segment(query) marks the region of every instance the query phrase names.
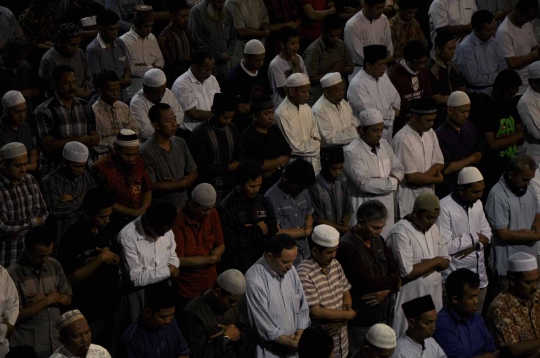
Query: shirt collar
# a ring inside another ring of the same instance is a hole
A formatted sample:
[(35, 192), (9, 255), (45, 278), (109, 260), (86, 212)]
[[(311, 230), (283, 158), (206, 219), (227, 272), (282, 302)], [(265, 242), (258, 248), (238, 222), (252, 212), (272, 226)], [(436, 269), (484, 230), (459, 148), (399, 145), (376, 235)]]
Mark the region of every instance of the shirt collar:
[(9, 187), (13, 186), (17, 186), (21, 184), (27, 180), (27, 176), (31, 174), (27, 174), (16, 184), (15, 184), (10, 181), (4, 176), (1, 173), (0, 175), (0, 180), (5, 186)]
[(467, 316), (465, 322), (463, 320), (461, 316), (454, 310), (448, 307), (445, 307), (444, 310), (446, 310), (452, 319), (456, 324), (462, 323), (463, 324), (470, 324), (475, 318), (476, 313), (475, 313), (471, 315)]
[(249, 71), (248, 70), (244, 65), (243, 60), (244, 62), (243, 58), (240, 63), (240, 65), (244, 72), (248, 75), (252, 77), (256, 77), (258, 74), (258, 69), (255, 73), (255, 74)]
[(484, 42), (478, 38), (478, 37), (473, 30), (469, 35), (469, 36), (471, 39), (471, 40), (475, 46), (482, 45), (487, 45), (494, 41), (494, 37), (491, 37), (488, 41)]
[(403, 59), (398, 63), (400, 64), (412, 75), (414, 76), (418, 75), (418, 72), (413, 71), (407, 64), (405, 59)]
[(457, 193), (455, 190), (451, 195), (452, 199), (459, 205), (467, 212), (469, 211), (467, 210), (473, 207), (473, 204), (466, 203), (461, 200), (457, 194)]
[(132, 26), (129, 32), (129, 34), (135, 38), (135, 40), (143, 39), (134, 29)]
[[(371, 153), (372, 146), (369, 145), (359, 137), (358, 138), (358, 139), (361, 145), (364, 149), (370, 153)], [(374, 147), (380, 150), (380, 141), (378, 144), (373, 146)]]
[[(279, 280), (280, 281), (284, 279), (285, 277), (286, 276), (282, 276), (277, 273), (270, 267), (266, 261), (264, 254), (263, 255), (259, 261), (260, 263), (267, 272), (274, 278)], [(285, 274), (286, 275), (289, 273)]]
[[(99, 43), (101, 47), (101, 49), (107, 49), (107, 46), (103, 39), (101, 37), (99, 33), (98, 34), (96, 38)], [(112, 44), (112, 48), (116, 47), (116, 39)]]
[(118, 102), (117, 100), (112, 106), (104, 101), (100, 96), (98, 99), (98, 105), (108, 110), (111, 109), (116, 109)]
[(320, 181), (323, 186), (329, 190), (333, 189), (331, 187), (321, 174), (319, 173), (317, 176), (318, 180)]
[(191, 68), (189, 68), (187, 72), (189, 77), (190, 77), (191, 82), (193, 83), (197, 83), (202, 85), (203, 83), (196, 79), (191, 70)]
[(432, 58), (435, 63), (442, 68), (446, 69), (447, 67), (447, 65), (445, 64), (435, 56), (432, 57), (434, 58)]

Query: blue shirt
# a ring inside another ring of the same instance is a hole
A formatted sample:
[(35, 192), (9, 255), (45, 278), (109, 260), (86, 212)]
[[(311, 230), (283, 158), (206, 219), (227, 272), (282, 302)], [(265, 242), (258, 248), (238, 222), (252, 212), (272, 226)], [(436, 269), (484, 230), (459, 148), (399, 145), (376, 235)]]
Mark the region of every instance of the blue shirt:
[(495, 352), (496, 350), (492, 335), (488, 330), (482, 317), (476, 313), (470, 316), (463, 322), (456, 312), (446, 307), (438, 312), (434, 337), (437, 342), (443, 349), (448, 358), (468, 358), (477, 357), (487, 353)]

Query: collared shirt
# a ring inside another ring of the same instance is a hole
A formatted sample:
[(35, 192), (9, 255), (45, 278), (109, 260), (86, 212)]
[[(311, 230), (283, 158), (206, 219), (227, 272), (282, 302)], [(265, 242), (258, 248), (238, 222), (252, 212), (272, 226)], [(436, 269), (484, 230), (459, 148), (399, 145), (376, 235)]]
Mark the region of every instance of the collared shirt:
[(504, 177), (501, 177), (498, 183), (493, 187), (488, 196), (485, 208), (486, 215), (491, 226), (494, 231), (492, 249), (490, 260), (490, 264), (493, 269), (497, 271), (499, 275), (506, 276), (507, 272), (507, 261), (510, 256), (519, 252), (525, 252), (537, 257), (539, 245), (537, 241), (526, 244), (510, 244), (497, 236), (496, 232), (500, 229), (507, 228), (512, 231), (523, 230), (530, 230), (533, 224), (536, 215), (540, 214), (540, 206), (533, 188), (528, 187), (525, 195), (519, 197), (514, 194), (506, 184)]
[[(155, 130), (148, 116), (149, 109), (155, 105), (147, 99), (144, 94), (144, 89), (140, 89), (135, 95), (130, 102), (130, 109), (140, 130), (139, 134), (143, 142), (147, 140), (153, 136)], [(184, 116), (184, 112), (172, 92), (167, 88), (163, 97), (160, 103), (165, 103), (171, 106), (176, 118), (176, 121), (179, 127), (183, 126)]]
[(149, 237), (145, 231), (141, 222), (142, 215), (124, 227), (117, 236), (117, 241), (122, 247), (122, 266), (127, 277), (133, 286), (139, 287), (162, 281), (171, 277), (168, 265), (179, 267), (180, 263), (175, 250), (176, 246), (172, 230), (167, 232), (162, 236), (156, 239)]
[(447, 277), (454, 271), (461, 268), (466, 268), (480, 275), (480, 288), (487, 287), (488, 283), (484, 260), (484, 245), (480, 243), (478, 233), (482, 233), (491, 243), (492, 232), (485, 215), (483, 206), (480, 200), (476, 201), (473, 205), (465, 207), (459, 201), (455, 192), (440, 200), (440, 214), (437, 220), (437, 225), (446, 244), (449, 255), (453, 255), (463, 250), (480, 245), (480, 249), (471, 253), (467, 256), (462, 258), (455, 256), (451, 258), (450, 267), (442, 273), (443, 282), (445, 282)]
[[(339, 262), (334, 259), (327, 267), (327, 273), (323, 272), (319, 264), (311, 257), (302, 262), (298, 267), (297, 271), (300, 278), (309, 307), (320, 306), (326, 309), (339, 310), (343, 310), (343, 295), (351, 289), (350, 285)], [(334, 351), (333, 358), (346, 358), (348, 355), (348, 344), (347, 325), (342, 325), (338, 332), (332, 335), (334, 343)], [(324, 320), (313, 320), (312, 324), (324, 324), (328, 330), (336, 325), (330, 321)]]
[[(404, 128), (399, 131), (395, 136), (392, 143), (393, 150), (396, 156), (403, 165), (405, 175), (415, 173), (426, 173), (434, 164), (444, 164), (444, 160), (435, 131), (431, 129), (421, 135), (407, 124)], [(412, 212), (414, 202), (417, 197), (424, 193), (430, 193), (435, 194), (434, 185), (418, 187), (410, 187), (405, 179), (400, 185), (399, 198), (399, 204), (402, 217)]]
[[(209, 215), (200, 220), (188, 216), (186, 207), (180, 209), (172, 228), (176, 244), (176, 253), (180, 260), (185, 257), (202, 256), (209, 256), (215, 248), (224, 244), (224, 239), (219, 216), (216, 209), (212, 209)], [(217, 273), (215, 265), (198, 268), (186, 268), (180, 267), (178, 276), (176, 279), (176, 292), (180, 297), (193, 298), (212, 287), (217, 277)]]
[(507, 63), (497, 48), (497, 44), (494, 37), (485, 42), (481, 41), (473, 30), (456, 48), (455, 61), (467, 83), (467, 90), (471, 92), (490, 94), (496, 77), (500, 71), (507, 68)]
[[(14, 327), (19, 314), (19, 301), (16, 287), (8, 272), (4, 267), (0, 266), (0, 316)], [(0, 325), (0, 357), (4, 358), (9, 350), (9, 342), (6, 336), (7, 332), (7, 326), (3, 321)]]
[(36, 150), (36, 146), (34, 140), (34, 136), (32, 132), (28, 123), (24, 122), (18, 125), (18, 129), (16, 130), (12, 129), (8, 123), (8, 119), (4, 116), (0, 118), (0, 148), (9, 143), (16, 142), (23, 143), (25, 146), (28, 153)]
[(12, 36), (23, 36), (24, 34), (17, 20), (12, 11), (5, 7), (0, 6), (0, 43), (5, 45)]
[(247, 285), (245, 296), (249, 322), (252, 329), (258, 333), (259, 339), (256, 352), (256, 358), (274, 358), (287, 357), (294, 358), (299, 356), (295, 353), (282, 354), (278, 343), (273, 342), (282, 335), (293, 335), (297, 330), (306, 328), (310, 325), (309, 308), (300, 279), (294, 266), (283, 276), (276, 273), (267, 263), (263, 255), (249, 270), (245, 276)]
[[(190, 69), (186, 73), (182, 74), (174, 83), (172, 87), (172, 91), (184, 112), (194, 108), (204, 111), (210, 111), (213, 103), (213, 98), (216, 93), (221, 93), (221, 90), (216, 78), (212, 75), (202, 83), (196, 79)], [(181, 126), (182, 129), (192, 131), (203, 121), (199, 120), (193, 119), (186, 115), (184, 121)]]
[[(281, 97), (279, 90), (279, 88), (286, 87), (287, 78), (291, 75), (293, 68), (292, 63), (284, 60), (281, 56), (277, 55), (270, 63), (268, 69), (268, 75), (271, 87), (273, 91), (274, 95), (273, 97), (274, 107), (276, 111), (279, 106), (286, 98)], [(300, 72), (307, 76), (308, 74), (305, 66), (304, 61), (300, 55), (296, 55), (299, 57), (299, 62)]]
[(317, 122), (321, 138), (321, 146), (326, 147), (334, 145), (347, 145), (358, 136), (357, 128), (360, 124), (357, 118), (353, 115), (353, 111), (348, 102), (343, 99), (340, 103), (336, 105), (328, 101), (323, 94), (312, 107), (313, 113)]
[(389, 20), (390, 30), (391, 28), (392, 41), (394, 49), (394, 58), (398, 59), (403, 57), (403, 52), (406, 45), (411, 41), (419, 41), (427, 47), (427, 41), (419, 23), (414, 17), (410, 22), (406, 22), (401, 19), (399, 12)]
[(105, 8), (114, 11), (120, 18), (120, 28), (123, 33), (129, 31), (132, 25), (134, 18), (135, 7), (139, 5), (144, 5), (144, 0), (105, 0)]
[(354, 210), (353, 210), (348, 188), (345, 182), (338, 180), (334, 181), (333, 185), (328, 184), (321, 174), (316, 175), (316, 183), (308, 189), (314, 210), (314, 220), (325, 219), (338, 225), (348, 225), (349, 223), (343, 221), (346, 216), (350, 217)]
[(120, 166), (115, 160), (111, 152), (96, 162), (92, 168), (92, 172), (99, 185), (107, 187), (113, 194), (115, 202), (133, 209), (137, 209), (141, 207), (144, 194), (152, 190), (152, 185), (148, 173), (145, 168), (144, 160), (139, 157), (135, 158), (134, 164), (127, 166)]
[(180, 76), (188, 70), (192, 63), (191, 56), (191, 40), (187, 28), (180, 32), (176, 31), (169, 26), (167, 26), (161, 33), (158, 38), (159, 46), (165, 61), (164, 71), (167, 77), (167, 83), (169, 87), (173, 85), (174, 81)]
[[(437, 30), (447, 26), (457, 26), (470, 24), (473, 13), (477, 10), (475, 0), (435, 0), (430, 6), (429, 10), (431, 38), (433, 45), (437, 36)], [(432, 52), (432, 57), (434, 53), (434, 46)]]
[(143, 78), (145, 73), (152, 68), (163, 68), (165, 62), (156, 38), (151, 32), (147, 37), (141, 38), (132, 27), (129, 31), (120, 38), (124, 43), (128, 51), (130, 60), (131, 76), (131, 84), (127, 89), (129, 97), (132, 98), (137, 92), (143, 88)]
[(132, 130), (136, 133), (138, 133), (139, 129), (131, 112), (128, 105), (119, 101), (114, 102), (112, 106), (104, 101), (103, 101), (101, 97), (92, 105), (96, 120), (96, 126), (100, 136), (99, 146), (100, 145), (112, 148), (117, 135), (122, 129), (128, 129)]
[(445, 307), (437, 314), (436, 326), (437, 328), (434, 334), (434, 338), (444, 351), (449, 358), (458, 358), (465, 357), (469, 358), (478, 357), (486, 353), (492, 353), (496, 351), (495, 345), (491, 333), (489, 332), (483, 319), (480, 315), (475, 313), (469, 316), (464, 320), (452, 309)]
[(434, 94), (439, 94), (442, 96), (446, 96), (459, 89), (465, 86), (465, 81), (459, 70), (458, 66), (454, 62), (450, 61), (445, 64), (436, 57), (432, 57), (428, 62), (425, 67), (428, 70), (431, 82), (432, 90)]
[(410, 358), (414, 357), (421, 358), (445, 358), (447, 357), (443, 350), (433, 338), (429, 338), (424, 341), (424, 346), (421, 345), (413, 341), (408, 335), (404, 335), (404, 336), (398, 339), (394, 352), (391, 358)]
[[(44, 265), (37, 274), (26, 258), (22, 256), (7, 269), (18, 290), (20, 308), (27, 306), (32, 301), (32, 297), (36, 294), (48, 295), (51, 291), (56, 291), (61, 295), (72, 296), (72, 291), (61, 265), (58, 261), (52, 258), (47, 259)], [(58, 339), (59, 335), (56, 326), (57, 321), (60, 315), (59, 305), (52, 305), (45, 308), (36, 315), (23, 323), (17, 324), (10, 339), (11, 346), (28, 345), (34, 348), (38, 358), (47, 358), (61, 345)]]
[[(89, 348), (86, 354), (86, 358), (110, 358), (111, 356), (108, 351), (104, 348), (98, 345), (90, 344)], [(56, 350), (50, 358), (73, 358), (78, 357), (63, 346), (62, 346)]]
[[(344, 66), (353, 66), (352, 55), (341, 39), (337, 40), (333, 48), (327, 47), (321, 37), (320, 37), (310, 44), (303, 54), (306, 69), (309, 76), (315, 76), (329, 73), (334, 67), (336, 63), (340, 63)], [(311, 87), (310, 97), (308, 103), (311, 107), (323, 94), (323, 89), (320, 83)]]
[(526, 154), (531, 156), (535, 159), (536, 163), (540, 163), (540, 94), (531, 88), (528, 88), (519, 101), (517, 107), (520, 116), (523, 122), (526, 135), (526, 141), (520, 150), (520, 154)]
[[(258, 70), (254, 73), (247, 70), (242, 59), (242, 61), (231, 69), (228, 74), (227, 77), (226, 85), (224, 85), (224, 92), (236, 97), (238, 103), (249, 103), (252, 99), (262, 95), (272, 95), (268, 75), (266, 71)], [(248, 125), (251, 121), (251, 116), (247, 115), (247, 123)], [(238, 125), (238, 121), (234, 123)], [(240, 115), (238, 112), (236, 116)]]
[(40, 62), (39, 69), (39, 76), (46, 85), (51, 94), (54, 94), (55, 88), (53, 77), (53, 72), (56, 67), (62, 65), (66, 65), (73, 68), (76, 76), (79, 87), (90, 86), (92, 79), (88, 69), (87, 63), (84, 51), (81, 48), (73, 57), (69, 58), (63, 56), (57, 51), (56, 47), (53, 47), (44, 54)]
[(37, 9), (35, 4), (30, 4), (18, 18), (18, 22), (23, 31), (26, 38), (31, 44), (43, 44), (46, 42), (53, 42), (56, 37), (58, 25), (56, 10), (52, 7), (45, 9)]

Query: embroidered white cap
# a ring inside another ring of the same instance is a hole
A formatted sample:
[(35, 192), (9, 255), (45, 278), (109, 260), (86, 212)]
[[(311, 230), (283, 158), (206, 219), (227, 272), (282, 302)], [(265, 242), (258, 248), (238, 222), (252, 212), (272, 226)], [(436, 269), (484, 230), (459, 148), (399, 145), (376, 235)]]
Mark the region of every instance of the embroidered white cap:
[(313, 242), (319, 245), (324, 247), (331, 248), (338, 246), (339, 242), (340, 234), (335, 228), (325, 224), (317, 225), (313, 230), (312, 237)]
[(372, 108), (368, 108), (360, 113), (359, 118), (358, 118), (361, 126), (369, 126), (380, 123), (384, 122), (384, 120), (381, 113), (376, 109)]
[(474, 167), (465, 167), (459, 172), (458, 179), (458, 185), (462, 185), (466, 184), (475, 183), (484, 180), (483, 176), (482, 175), (478, 169)]

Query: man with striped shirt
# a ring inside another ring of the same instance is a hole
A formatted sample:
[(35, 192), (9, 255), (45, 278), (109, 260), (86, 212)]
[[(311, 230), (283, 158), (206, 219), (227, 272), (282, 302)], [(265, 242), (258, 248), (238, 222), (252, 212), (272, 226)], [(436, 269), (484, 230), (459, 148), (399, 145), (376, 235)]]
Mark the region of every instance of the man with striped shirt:
[(351, 287), (339, 262), (334, 259), (339, 245), (340, 233), (334, 228), (328, 225), (323, 224), (314, 228), (309, 244), (311, 251), (311, 256), (302, 262), (298, 267), (298, 272), (309, 307), (313, 324), (320, 324), (331, 333), (334, 343), (333, 358), (344, 358), (348, 356), (347, 320), (355, 319), (356, 313), (352, 308), (352, 299), (349, 291)]

